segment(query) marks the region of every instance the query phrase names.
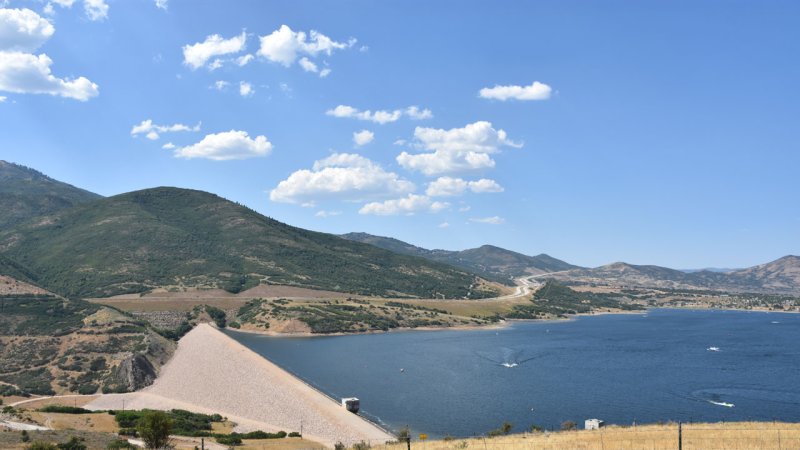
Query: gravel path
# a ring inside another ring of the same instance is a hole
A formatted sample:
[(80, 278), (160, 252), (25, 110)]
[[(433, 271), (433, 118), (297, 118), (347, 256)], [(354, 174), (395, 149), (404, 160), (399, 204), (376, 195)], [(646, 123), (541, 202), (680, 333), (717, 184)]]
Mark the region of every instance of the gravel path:
[(87, 409), (121, 409), (124, 400), (126, 409), (150, 408), (163, 410), (177, 408), (203, 413), (220, 413), (238, 424), (237, 431), (248, 431), (259, 429), (266, 431), (303, 431), (304, 437), (332, 446), (337, 442), (350, 444), (364, 440), (376, 446), (394, 438), (373, 424), (347, 411), (338, 404), (285, 371), (207, 324), (201, 324), (180, 340), (175, 356), (163, 368), (155, 383), (141, 392), (127, 394), (105, 395), (86, 405)]

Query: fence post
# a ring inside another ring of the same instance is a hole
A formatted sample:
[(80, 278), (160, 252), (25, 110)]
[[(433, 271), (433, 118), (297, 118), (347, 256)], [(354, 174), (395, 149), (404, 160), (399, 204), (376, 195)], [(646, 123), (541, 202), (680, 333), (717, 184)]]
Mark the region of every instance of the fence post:
[(682, 422), (679, 422), (678, 425), (678, 450), (682, 450)]

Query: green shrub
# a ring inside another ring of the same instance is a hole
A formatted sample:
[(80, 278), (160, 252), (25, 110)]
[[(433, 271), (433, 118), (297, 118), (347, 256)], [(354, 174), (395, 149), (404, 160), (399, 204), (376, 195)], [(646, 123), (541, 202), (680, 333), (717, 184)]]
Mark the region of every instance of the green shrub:
[(136, 429), (138, 434), (144, 442), (147, 448), (154, 449), (159, 449), (167, 446), (169, 442), (169, 437), (173, 423), (168, 414), (161, 411), (146, 411), (138, 421)]
[(72, 436), (69, 441), (57, 445), (59, 450), (86, 450), (87, 446), (84, 443), (85, 440), (83, 438), (79, 438), (75, 436)]
[(26, 447), (26, 450), (59, 450), (58, 446), (52, 443), (39, 441), (35, 441)]
[(561, 430), (564, 431), (569, 431), (576, 430), (577, 428), (577, 424), (573, 421), (566, 421), (561, 424)]
[(218, 443), (225, 445), (229, 445), (233, 446), (242, 444), (242, 440), (239, 436), (233, 435), (226, 435), (228, 436), (222, 435), (224, 436), (219, 436), (215, 438)]
[(107, 445), (106, 450), (133, 450), (137, 449), (137, 447), (125, 440), (119, 440), (113, 441)]
[(41, 412), (54, 413), (77, 414), (88, 414), (93, 413), (93, 411), (78, 407), (62, 405), (48, 405), (37, 410)]

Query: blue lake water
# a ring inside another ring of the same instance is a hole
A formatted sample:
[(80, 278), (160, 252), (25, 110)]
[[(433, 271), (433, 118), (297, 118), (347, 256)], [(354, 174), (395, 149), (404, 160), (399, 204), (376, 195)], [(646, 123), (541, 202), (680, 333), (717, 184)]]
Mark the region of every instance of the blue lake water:
[(555, 429), (566, 419), (582, 423), (585, 418), (597, 418), (616, 424), (647, 423), (663, 420), (696, 421), (780, 420), (800, 422), (800, 314), (724, 311), (649, 310), (646, 314), (588, 316), (561, 322), (519, 322), (500, 330), (418, 331), (327, 337), (272, 337), (229, 331), (229, 335), (332, 397), (360, 397), (363, 414), (393, 430), (409, 424), (413, 432), (426, 432), (435, 436), (466, 436), (484, 433), (509, 420), (519, 432), (533, 424)]

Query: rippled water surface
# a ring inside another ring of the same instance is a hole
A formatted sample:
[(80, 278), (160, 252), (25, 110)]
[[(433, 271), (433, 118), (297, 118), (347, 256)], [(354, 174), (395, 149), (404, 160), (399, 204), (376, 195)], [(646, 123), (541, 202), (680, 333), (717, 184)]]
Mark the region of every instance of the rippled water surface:
[(500, 330), (394, 332), (380, 334), (303, 338), (277, 338), (229, 331), (232, 337), (333, 397), (359, 396), (364, 414), (394, 430), (409, 424), (413, 430), (436, 435), (464, 436), (483, 433), (509, 420), (519, 432), (533, 424), (554, 428), (564, 421), (598, 417), (610, 423), (628, 424), (663, 420), (702, 421), (771, 420), (800, 421), (800, 315), (759, 312), (652, 310), (645, 314), (591, 316), (563, 322), (521, 322)]

